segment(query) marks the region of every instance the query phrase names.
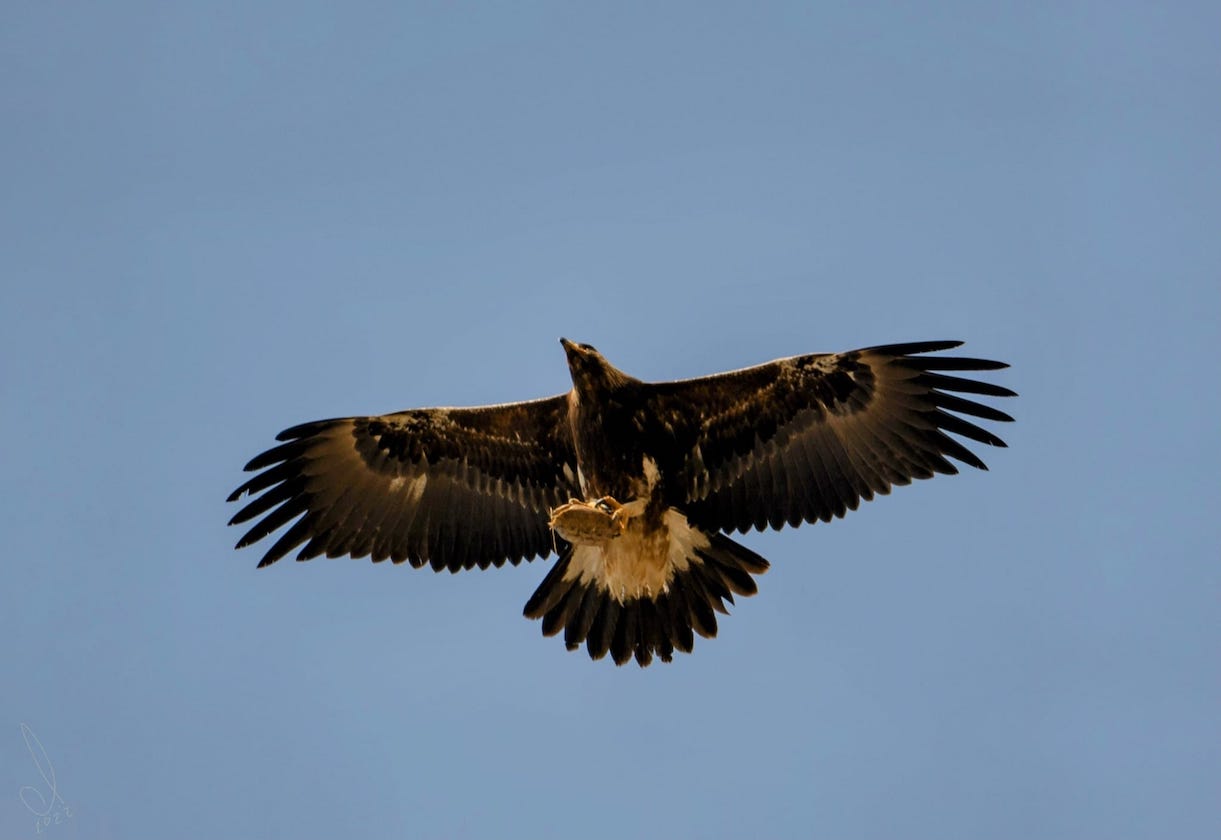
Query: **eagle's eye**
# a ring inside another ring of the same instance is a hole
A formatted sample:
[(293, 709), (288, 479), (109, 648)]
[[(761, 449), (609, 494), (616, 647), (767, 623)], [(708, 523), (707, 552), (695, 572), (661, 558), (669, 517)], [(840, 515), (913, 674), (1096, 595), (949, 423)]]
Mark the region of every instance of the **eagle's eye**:
[(579, 345), (580, 349), (585, 351), (592, 352), (597, 352), (593, 345), (583, 343)]
[(613, 514), (615, 509), (605, 498), (600, 498), (593, 503), (595, 507), (605, 513), (609, 513)]

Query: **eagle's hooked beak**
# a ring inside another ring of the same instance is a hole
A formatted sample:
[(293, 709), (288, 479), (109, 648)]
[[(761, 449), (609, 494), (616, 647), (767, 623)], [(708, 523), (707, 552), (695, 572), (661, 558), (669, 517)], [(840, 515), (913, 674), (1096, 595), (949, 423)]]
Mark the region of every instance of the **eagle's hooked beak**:
[(570, 363), (579, 359), (583, 359), (589, 357), (589, 352), (580, 345), (565, 338), (561, 337), (560, 342), (565, 351)]
[(567, 361), (575, 386), (583, 383), (587, 387), (592, 387), (596, 384), (605, 387), (626, 383), (629, 378), (609, 364), (594, 347), (588, 344), (580, 344), (561, 337), (561, 343), (566, 353)]

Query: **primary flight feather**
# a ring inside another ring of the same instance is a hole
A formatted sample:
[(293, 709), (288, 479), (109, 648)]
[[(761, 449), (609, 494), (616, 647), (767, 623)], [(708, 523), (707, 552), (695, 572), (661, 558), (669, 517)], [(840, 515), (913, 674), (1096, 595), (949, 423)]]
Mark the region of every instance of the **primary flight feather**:
[(297, 560), (348, 555), (455, 571), (514, 563), (558, 552), (559, 558), (525, 606), (526, 617), (541, 618), (544, 635), (563, 633), (569, 650), (585, 645), (590, 657), (645, 664), (693, 649), (694, 635), (716, 636), (717, 619), (736, 595), (753, 595), (768, 562), (725, 533), (829, 520), (910, 480), (957, 472), (954, 461), (985, 470), (984, 462), (952, 435), (1001, 448), (1005, 442), (975, 421), (1011, 421), (1010, 415), (961, 395), (1009, 397), (1012, 390), (958, 374), (1002, 369), (1005, 363), (939, 354), (962, 343), (947, 341), (884, 345), (841, 353), (796, 356), (728, 373), (676, 382), (646, 383), (616, 369), (591, 346), (563, 340), (573, 385), (569, 393), (545, 399), (484, 407), (415, 409), (378, 416), (340, 418), (297, 425), (276, 436), (281, 443), (251, 460), (244, 469), (257, 473), (230, 494), (229, 501), (253, 496), (229, 523), (255, 522), (236, 547), (251, 545), (286, 526), (258, 564), (264, 567), (295, 551)]

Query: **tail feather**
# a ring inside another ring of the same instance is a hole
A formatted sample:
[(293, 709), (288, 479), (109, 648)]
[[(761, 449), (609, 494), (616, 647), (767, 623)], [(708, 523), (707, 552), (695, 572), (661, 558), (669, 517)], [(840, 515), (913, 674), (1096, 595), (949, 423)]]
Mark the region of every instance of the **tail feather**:
[(758, 590), (752, 576), (764, 573), (770, 565), (763, 557), (720, 533), (702, 534), (706, 539), (692, 546), (683, 568), (677, 568), (663, 592), (635, 597), (617, 596), (596, 578), (580, 575), (572, 567), (577, 546), (564, 544), (559, 559), (525, 605), (524, 613), (527, 618), (542, 619), (543, 635), (552, 636), (563, 630), (565, 646), (572, 651), (584, 644), (591, 659), (598, 660), (609, 654), (617, 665), (623, 665), (634, 657), (641, 668), (650, 664), (655, 656), (669, 663), (675, 650), (686, 653), (693, 651), (695, 633), (705, 638), (715, 638), (718, 629), (716, 613), (728, 614), (726, 603), (733, 604), (733, 595), (750, 596)]
[[(595, 660), (603, 658), (609, 651), (613, 642), (616, 628), (619, 623), (621, 608), (617, 600), (610, 598), (601, 598), (598, 612), (586, 641), (587, 650), (591, 658)], [(575, 646), (568, 649), (574, 649), (581, 643), (577, 642)]]

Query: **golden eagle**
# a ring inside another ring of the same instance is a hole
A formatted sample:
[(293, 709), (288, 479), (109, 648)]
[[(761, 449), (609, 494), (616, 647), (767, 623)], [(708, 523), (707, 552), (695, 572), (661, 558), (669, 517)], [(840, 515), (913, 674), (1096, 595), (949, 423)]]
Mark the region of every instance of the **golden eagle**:
[(990, 446), (1006, 446), (1000, 438), (959, 415), (1010, 422), (1010, 415), (957, 394), (1014, 397), (1008, 388), (953, 374), (1007, 368), (1003, 362), (933, 354), (959, 346), (955, 340), (884, 345), (842, 353), (801, 355), (714, 376), (672, 382), (646, 383), (615, 368), (594, 347), (561, 339), (574, 385), (568, 393), (544, 399), (484, 407), (415, 409), (383, 415), (322, 420), (288, 428), (276, 437), (281, 443), (249, 461), (244, 470), (258, 472), (230, 495), (229, 502), (255, 493), (229, 524), (258, 520), (236, 545), (249, 546), (295, 520), (262, 557), (261, 568), (301, 547), (297, 560), (348, 555), (455, 571), (560, 555), (523, 610), (550, 637), (562, 629), (568, 650), (584, 645), (593, 660), (609, 654), (618, 665), (634, 657), (641, 666), (693, 649), (694, 634), (713, 638), (726, 602), (757, 592), (753, 576), (767, 571), (768, 562), (724, 533), (831, 520), (899, 484), (957, 471), (953, 460), (984, 470), (986, 464), (947, 432)]

